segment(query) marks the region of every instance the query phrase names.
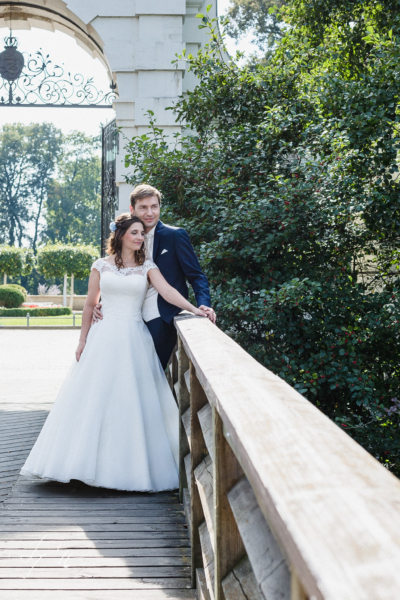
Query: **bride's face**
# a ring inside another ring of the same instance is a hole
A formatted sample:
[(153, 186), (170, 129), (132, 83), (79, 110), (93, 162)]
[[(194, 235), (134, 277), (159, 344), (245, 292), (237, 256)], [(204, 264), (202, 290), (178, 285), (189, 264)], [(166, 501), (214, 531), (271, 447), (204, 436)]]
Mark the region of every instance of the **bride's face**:
[(122, 238), (122, 243), (123, 249), (133, 252), (139, 250), (144, 241), (144, 229), (141, 223), (133, 223), (129, 229), (126, 232)]

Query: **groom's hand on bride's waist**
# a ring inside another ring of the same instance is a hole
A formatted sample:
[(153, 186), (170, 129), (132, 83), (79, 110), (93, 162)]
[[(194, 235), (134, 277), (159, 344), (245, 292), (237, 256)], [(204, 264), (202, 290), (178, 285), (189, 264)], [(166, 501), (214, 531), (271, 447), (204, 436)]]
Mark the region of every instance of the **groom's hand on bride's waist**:
[(103, 304), (99, 303), (94, 307), (92, 317), (92, 324), (96, 323), (98, 320), (102, 320), (103, 319), (102, 310), (101, 312), (102, 305)]
[(202, 305), (199, 307), (198, 308), (206, 313), (208, 318), (211, 322), (215, 324), (216, 322), (216, 316), (215, 312), (211, 307), (207, 307), (207, 306)]

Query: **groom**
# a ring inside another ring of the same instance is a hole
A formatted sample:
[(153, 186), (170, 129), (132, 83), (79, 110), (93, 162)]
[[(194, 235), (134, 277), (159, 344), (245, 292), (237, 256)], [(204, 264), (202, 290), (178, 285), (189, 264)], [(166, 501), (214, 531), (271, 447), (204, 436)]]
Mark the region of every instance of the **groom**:
[[(186, 280), (190, 283), (195, 294), (197, 306), (206, 312), (209, 319), (215, 324), (216, 317), (211, 305), (209, 286), (207, 278), (202, 271), (188, 235), (184, 229), (166, 225), (160, 220), (161, 194), (156, 188), (146, 184), (142, 184), (136, 187), (130, 195), (130, 210), (132, 214), (140, 218), (144, 224), (146, 236), (146, 256), (154, 261), (169, 284), (180, 292), (184, 297), (188, 299), (188, 289)], [(172, 319), (182, 310), (167, 302), (150, 285), (142, 309), (142, 316), (152, 336), (157, 354), (164, 370), (166, 367), (177, 341), (177, 333)], [(94, 319), (102, 318), (101, 305), (97, 305), (94, 310)]]

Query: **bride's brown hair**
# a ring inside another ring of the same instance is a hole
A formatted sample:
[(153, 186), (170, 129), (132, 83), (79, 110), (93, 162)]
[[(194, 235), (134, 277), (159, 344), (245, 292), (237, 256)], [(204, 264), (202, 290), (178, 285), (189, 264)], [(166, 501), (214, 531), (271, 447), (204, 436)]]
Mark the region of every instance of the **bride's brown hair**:
[[(122, 251), (122, 238), (133, 223), (140, 223), (144, 227), (143, 223), (139, 218), (128, 213), (124, 213), (115, 218), (115, 230), (111, 232), (110, 236), (107, 240), (106, 252), (109, 256), (115, 254), (115, 264), (119, 270), (124, 267), (121, 253)], [(145, 260), (145, 253), (144, 242), (140, 248), (134, 252), (134, 257), (135, 261), (138, 265), (142, 265)]]

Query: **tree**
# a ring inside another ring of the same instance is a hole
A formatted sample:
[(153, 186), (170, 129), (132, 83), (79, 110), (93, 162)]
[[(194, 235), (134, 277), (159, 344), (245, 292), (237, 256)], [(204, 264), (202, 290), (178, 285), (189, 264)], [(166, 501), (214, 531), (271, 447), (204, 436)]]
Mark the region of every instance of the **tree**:
[(2, 245), (0, 248), (0, 273), (3, 273), (5, 285), (7, 282), (7, 277), (26, 276), (32, 271), (35, 263), (35, 258), (32, 250), (24, 248), (20, 248), (13, 246)]
[(242, 36), (250, 32), (254, 32), (254, 43), (262, 50), (266, 51), (273, 46), (282, 34), (282, 22), (276, 10), (280, 8), (286, 4), (285, 0), (231, 0), (227, 14), (230, 22), (226, 24), (226, 30), (229, 36), (236, 40)]
[(63, 297), (64, 295), (64, 306), (66, 306), (67, 284), (67, 277), (71, 275), (71, 306), (74, 291), (73, 286), (74, 276), (78, 279), (84, 279), (90, 275), (91, 265), (100, 256), (97, 248), (90, 246), (72, 244), (70, 245), (57, 243), (59, 244), (48, 244), (38, 250), (38, 272), (48, 278), (64, 276)]
[(100, 146), (97, 138), (90, 137), (78, 132), (74, 132), (65, 138), (63, 149), (58, 165), (58, 176), (51, 183), (46, 201), (46, 226), (43, 238), (53, 242), (59, 241), (64, 243), (93, 244), (100, 247), (101, 231), (101, 162), (98, 153)]
[(0, 163), (2, 167), (0, 171), (0, 242), (21, 246), (24, 240), (28, 240), (35, 250), (37, 244), (43, 211), (43, 207), (61, 148), (62, 138), (62, 133), (51, 124), (32, 124), (27, 126), (20, 124), (4, 125), (0, 132)]
[[(223, 62), (216, 22), (202, 14), (202, 25), (211, 27), (211, 43), (196, 56), (180, 57), (198, 77), (199, 85), (175, 106), (176, 116), (187, 123), (187, 130), (175, 138), (176, 146), (157, 128), (150, 113), (152, 134), (134, 137), (127, 147), (126, 165), (132, 167), (131, 184), (146, 182), (157, 186), (164, 194), (164, 220), (187, 229), (211, 283), (212, 300), (219, 317), (219, 325), (259, 361), (296, 388), (393, 471), (400, 473), (399, 402), (400, 372), (399, 281), (391, 266), (396, 259), (400, 240), (398, 158), (400, 147), (398, 104), (400, 89), (400, 34), (397, 41), (399, 9), (384, 2), (378, 12), (373, 1), (336, 3), (292, 2), (286, 18), (290, 27), (266, 66), (251, 68)], [(351, 14), (361, 21), (374, 17), (373, 25), (366, 25), (359, 49), (359, 35), (352, 37)], [(361, 279), (367, 261), (376, 261), (376, 273)], [(348, 19), (348, 29), (344, 29), (344, 12)]]

